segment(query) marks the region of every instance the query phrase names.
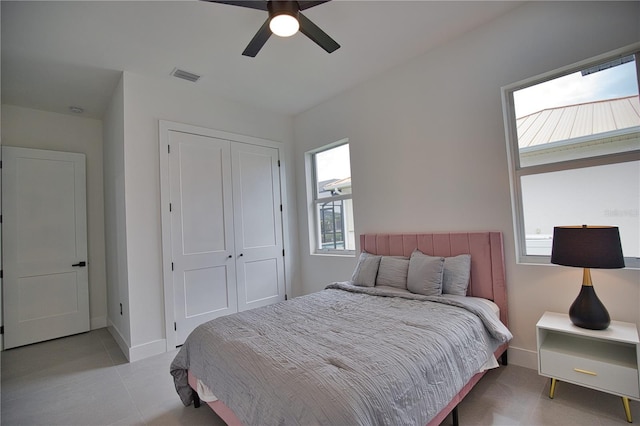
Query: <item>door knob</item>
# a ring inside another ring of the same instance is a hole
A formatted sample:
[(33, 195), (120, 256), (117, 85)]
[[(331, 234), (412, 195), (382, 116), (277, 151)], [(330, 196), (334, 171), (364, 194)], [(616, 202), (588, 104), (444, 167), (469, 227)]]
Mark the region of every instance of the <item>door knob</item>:
[(86, 266), (86, 262), (84, 261), (82, 261), (76, 264), (72, 264), (72, 267), (84, 267)]

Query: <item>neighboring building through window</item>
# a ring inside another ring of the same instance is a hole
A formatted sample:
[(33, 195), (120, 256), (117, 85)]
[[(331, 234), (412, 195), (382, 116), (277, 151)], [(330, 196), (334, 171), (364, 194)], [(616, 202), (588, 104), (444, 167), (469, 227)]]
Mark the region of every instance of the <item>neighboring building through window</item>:
[(312, 180), (311, 191), (313, 195), (310, 212), (314, 222), (310, 237), (314, 253), (353, 254), (355, 250), (355, 236), (353, 220), (352, 193), (349, 144), (345, 141), (341, 142), (307, 154), (311, 171)]
[(638, 72), (640, 56), (640, 44), (632, 47), (590, 61), (504, 88), (503, 93), (508, 140), (518, 257), (523, 263), (545, 263), (549, 261), (554, 226), (589, 224), (619, 226), (626, 266), (640, 267), (640, 108)]

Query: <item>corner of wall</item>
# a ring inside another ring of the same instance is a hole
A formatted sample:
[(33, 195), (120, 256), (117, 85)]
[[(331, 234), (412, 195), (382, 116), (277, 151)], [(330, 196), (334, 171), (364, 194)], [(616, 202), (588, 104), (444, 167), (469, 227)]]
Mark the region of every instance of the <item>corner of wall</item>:
[(126, 239), (124, 193), (124, 82), (122, 77), (114, 91), (103, 120), (103, 152), (105, 247), (107, 286), (107, 316), (106, 321), (111, 331), (112, 326), (118, 332), (114, 336), (122, 350), (128, 357), (130, 336), (129, 310), (125, 309), (128, 305), (128, 288), (126, 254), (127, 250)]
[(101, 316), (99, 317), (91, 317), (90, 320), (90, 330), (94, 330), (107, 327), (108, 323), (107, 322), (107, 316)]
[(126, 340), (118, 329), (116, 325), (109, 319), (107, 319), (108, 324), (107, 328), (109, 332), (114, 339), (116, 343), (129, 362), (131, 361), (130, 349), (126, 341)]
[(130, 346), (128, 345), (124, 336), (112, 321), (108, 320), (108, 325), (107, 329), (116, 342), (118, 346), (129, 362), (133, 362), (164, 353), (167, 351), (166, 344), (166, 339), (162, 339), (134, 346)]

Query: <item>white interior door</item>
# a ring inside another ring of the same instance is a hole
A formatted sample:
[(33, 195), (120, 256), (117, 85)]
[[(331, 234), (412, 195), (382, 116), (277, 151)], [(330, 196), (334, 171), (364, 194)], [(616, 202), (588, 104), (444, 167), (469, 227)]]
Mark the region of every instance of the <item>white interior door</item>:
[(214, 318), (236, 312), (237, 308), (236, 300), (232, 202), (230, 155), (230, 141), (175, 131), (169, 131), (169, 177), (171, 208), (171, 228), (176, 345), (180, 345), (197, 325)]
[(84, 154), (59, 152), (11, 147), (4, 146), (2, 150), (3, 162), (2, 174), (3, 236), (3, 260), (4, 266), (3, 295), (5, 332), (4, 337), (5, 349), (87, 331), (90, 327), (88, 287), (85, 161)]
[(241, 311), (267, 305), (284, 300), (285, 296), (283, 240), (279, 168), (278, 163), (278, 149), (241, 143), (234, 143), (231, 150), (232, 156), (234, 213), (235, 230), (238, 310)]

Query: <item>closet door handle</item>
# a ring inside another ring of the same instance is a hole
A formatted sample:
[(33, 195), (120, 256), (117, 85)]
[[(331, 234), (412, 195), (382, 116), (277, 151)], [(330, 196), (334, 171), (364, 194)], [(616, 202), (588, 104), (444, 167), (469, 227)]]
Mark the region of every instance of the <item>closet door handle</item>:
[(240, 252), (239, 257), (242, 257), (243, 255), (243, 253), (241, 253)]
[(232, 255), (228, 255), (229, 260), (231, 257), (232, 259)]
[(72, 264), (72, 267), (84, 267), (86, 266), (86, 262), (84, 261), (82, 261), (76, 264)]

